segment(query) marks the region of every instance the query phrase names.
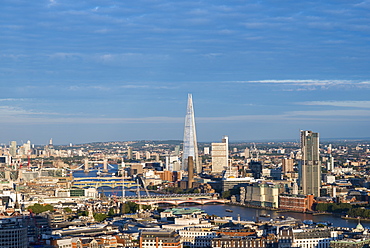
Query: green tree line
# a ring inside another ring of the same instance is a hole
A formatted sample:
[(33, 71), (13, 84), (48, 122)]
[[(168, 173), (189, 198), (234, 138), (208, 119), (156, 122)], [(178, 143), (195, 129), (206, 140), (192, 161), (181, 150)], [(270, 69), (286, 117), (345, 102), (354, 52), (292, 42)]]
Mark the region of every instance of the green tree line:
[(27, 211), (28, 210), (33, 213), (36, 214), (37, 214), (47, 211), (52, 211), (54, 210), (53, 206), (48, 204), (46, 205), (42, 205), (38, 203), (34, 203), (36, 204), (27, 207)]
[(362, 208), (353, 208), (349, 210), (347, 214), (348, 214), (348, 216), (352, 217), (356, 217), (357, 219), (357, 217), (370, 219), (370, 209), (366, 209), (361, 207)]
[(339, 213), (346, 213), (350, 210), (352, 209), (352, 205), (348, 203), (318, 203), (316, 206), (316, 211), (324, 212)]

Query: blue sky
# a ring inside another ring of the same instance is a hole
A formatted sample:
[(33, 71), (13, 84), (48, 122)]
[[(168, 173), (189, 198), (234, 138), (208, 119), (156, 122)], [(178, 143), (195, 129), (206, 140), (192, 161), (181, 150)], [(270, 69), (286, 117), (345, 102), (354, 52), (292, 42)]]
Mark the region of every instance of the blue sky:
[(318, 131), (322, 138), (353, 138), (370, 137), (369, 123), (370, 119), (370, 1), (247, 1), (237, 0), (221, 1), (215, 0), (203, 1), (179, 0), (93, 1), (52, 0), (48, 1), (3, 0), (0, 22), (0, 143), (7, 143), (11, 140), (24, 141), (29, 139), (36, 144), (46, 144), (51, 137), (58, 144), (119, 140), (160, 139), (182, 139), (187, 94), (192, 92), (193, 96), (199, 142), (220, 140), (222, 135), (229, 135), (230, 141), (253, 140), (299, 139), (299, 129)]

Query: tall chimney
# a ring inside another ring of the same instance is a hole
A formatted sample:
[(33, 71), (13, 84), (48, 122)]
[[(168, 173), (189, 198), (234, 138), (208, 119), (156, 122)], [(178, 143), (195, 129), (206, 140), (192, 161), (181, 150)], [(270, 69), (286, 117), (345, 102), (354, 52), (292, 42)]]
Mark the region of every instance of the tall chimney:
[(188, 159), (188, 189), (192, 188), (194, 180), (194, 169), (193, 156), (189, 156)]

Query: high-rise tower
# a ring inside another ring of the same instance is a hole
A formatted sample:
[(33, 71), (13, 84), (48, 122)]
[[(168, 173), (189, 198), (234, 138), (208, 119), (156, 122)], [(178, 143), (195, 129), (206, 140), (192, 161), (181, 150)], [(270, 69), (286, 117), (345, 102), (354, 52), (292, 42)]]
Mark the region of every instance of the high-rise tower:
[(9, 152), (12, 157), (15, 157), (17, 154), (17, 142), (15, 141), (11, 141), (10, 145)]
[(183, 146), (183, 152), (182, 165), (181, 169), (187, 171), (188, 169), (188, 157), (192, 155), (194, 162), (194, 168), (196, 173), (201, 173), (201, 168), (198, 157), (198, 149), (197, 144), (196, 131), (194, 113), (193, 105), (192, 96), (191, 94), (188, 94), (187, 113), (185, 119), (184, 135)]
[(228, 136), (224, 136), (221, 143), (212, 143), (212, 173), (220, 173), (227, 169), (228, 169), (229, 162), (228, 164), (229, 159), (228, 140)]
[(319, 155), (319, 134), (311, 131), (301, 131), (301, 146), (302, 158), (300, 162), (299, 171), (299, 178), (300, 186), (302, 190), (303, 194), (312, 194), (316, 197), (320, 197), (321, 177), (321, 165)]

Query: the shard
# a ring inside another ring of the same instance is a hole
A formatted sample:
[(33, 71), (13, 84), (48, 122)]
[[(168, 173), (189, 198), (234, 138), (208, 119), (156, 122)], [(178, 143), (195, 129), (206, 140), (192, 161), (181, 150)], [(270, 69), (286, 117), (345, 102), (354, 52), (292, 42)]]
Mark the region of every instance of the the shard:
[(192, 156), (194, 160), (194, 171), (197, 173), (201, 173), (200, 162), (199, 164), (198, 153), (197, 140), (196, 135), (196, 131), (194, 113), (192, 97), (192, 95), (188, 93), (187, 115), (186, 113), (185, 121), (184, 134), (183, 147), (182, 170), (187, 171), (188, 171), (188, 156)]

